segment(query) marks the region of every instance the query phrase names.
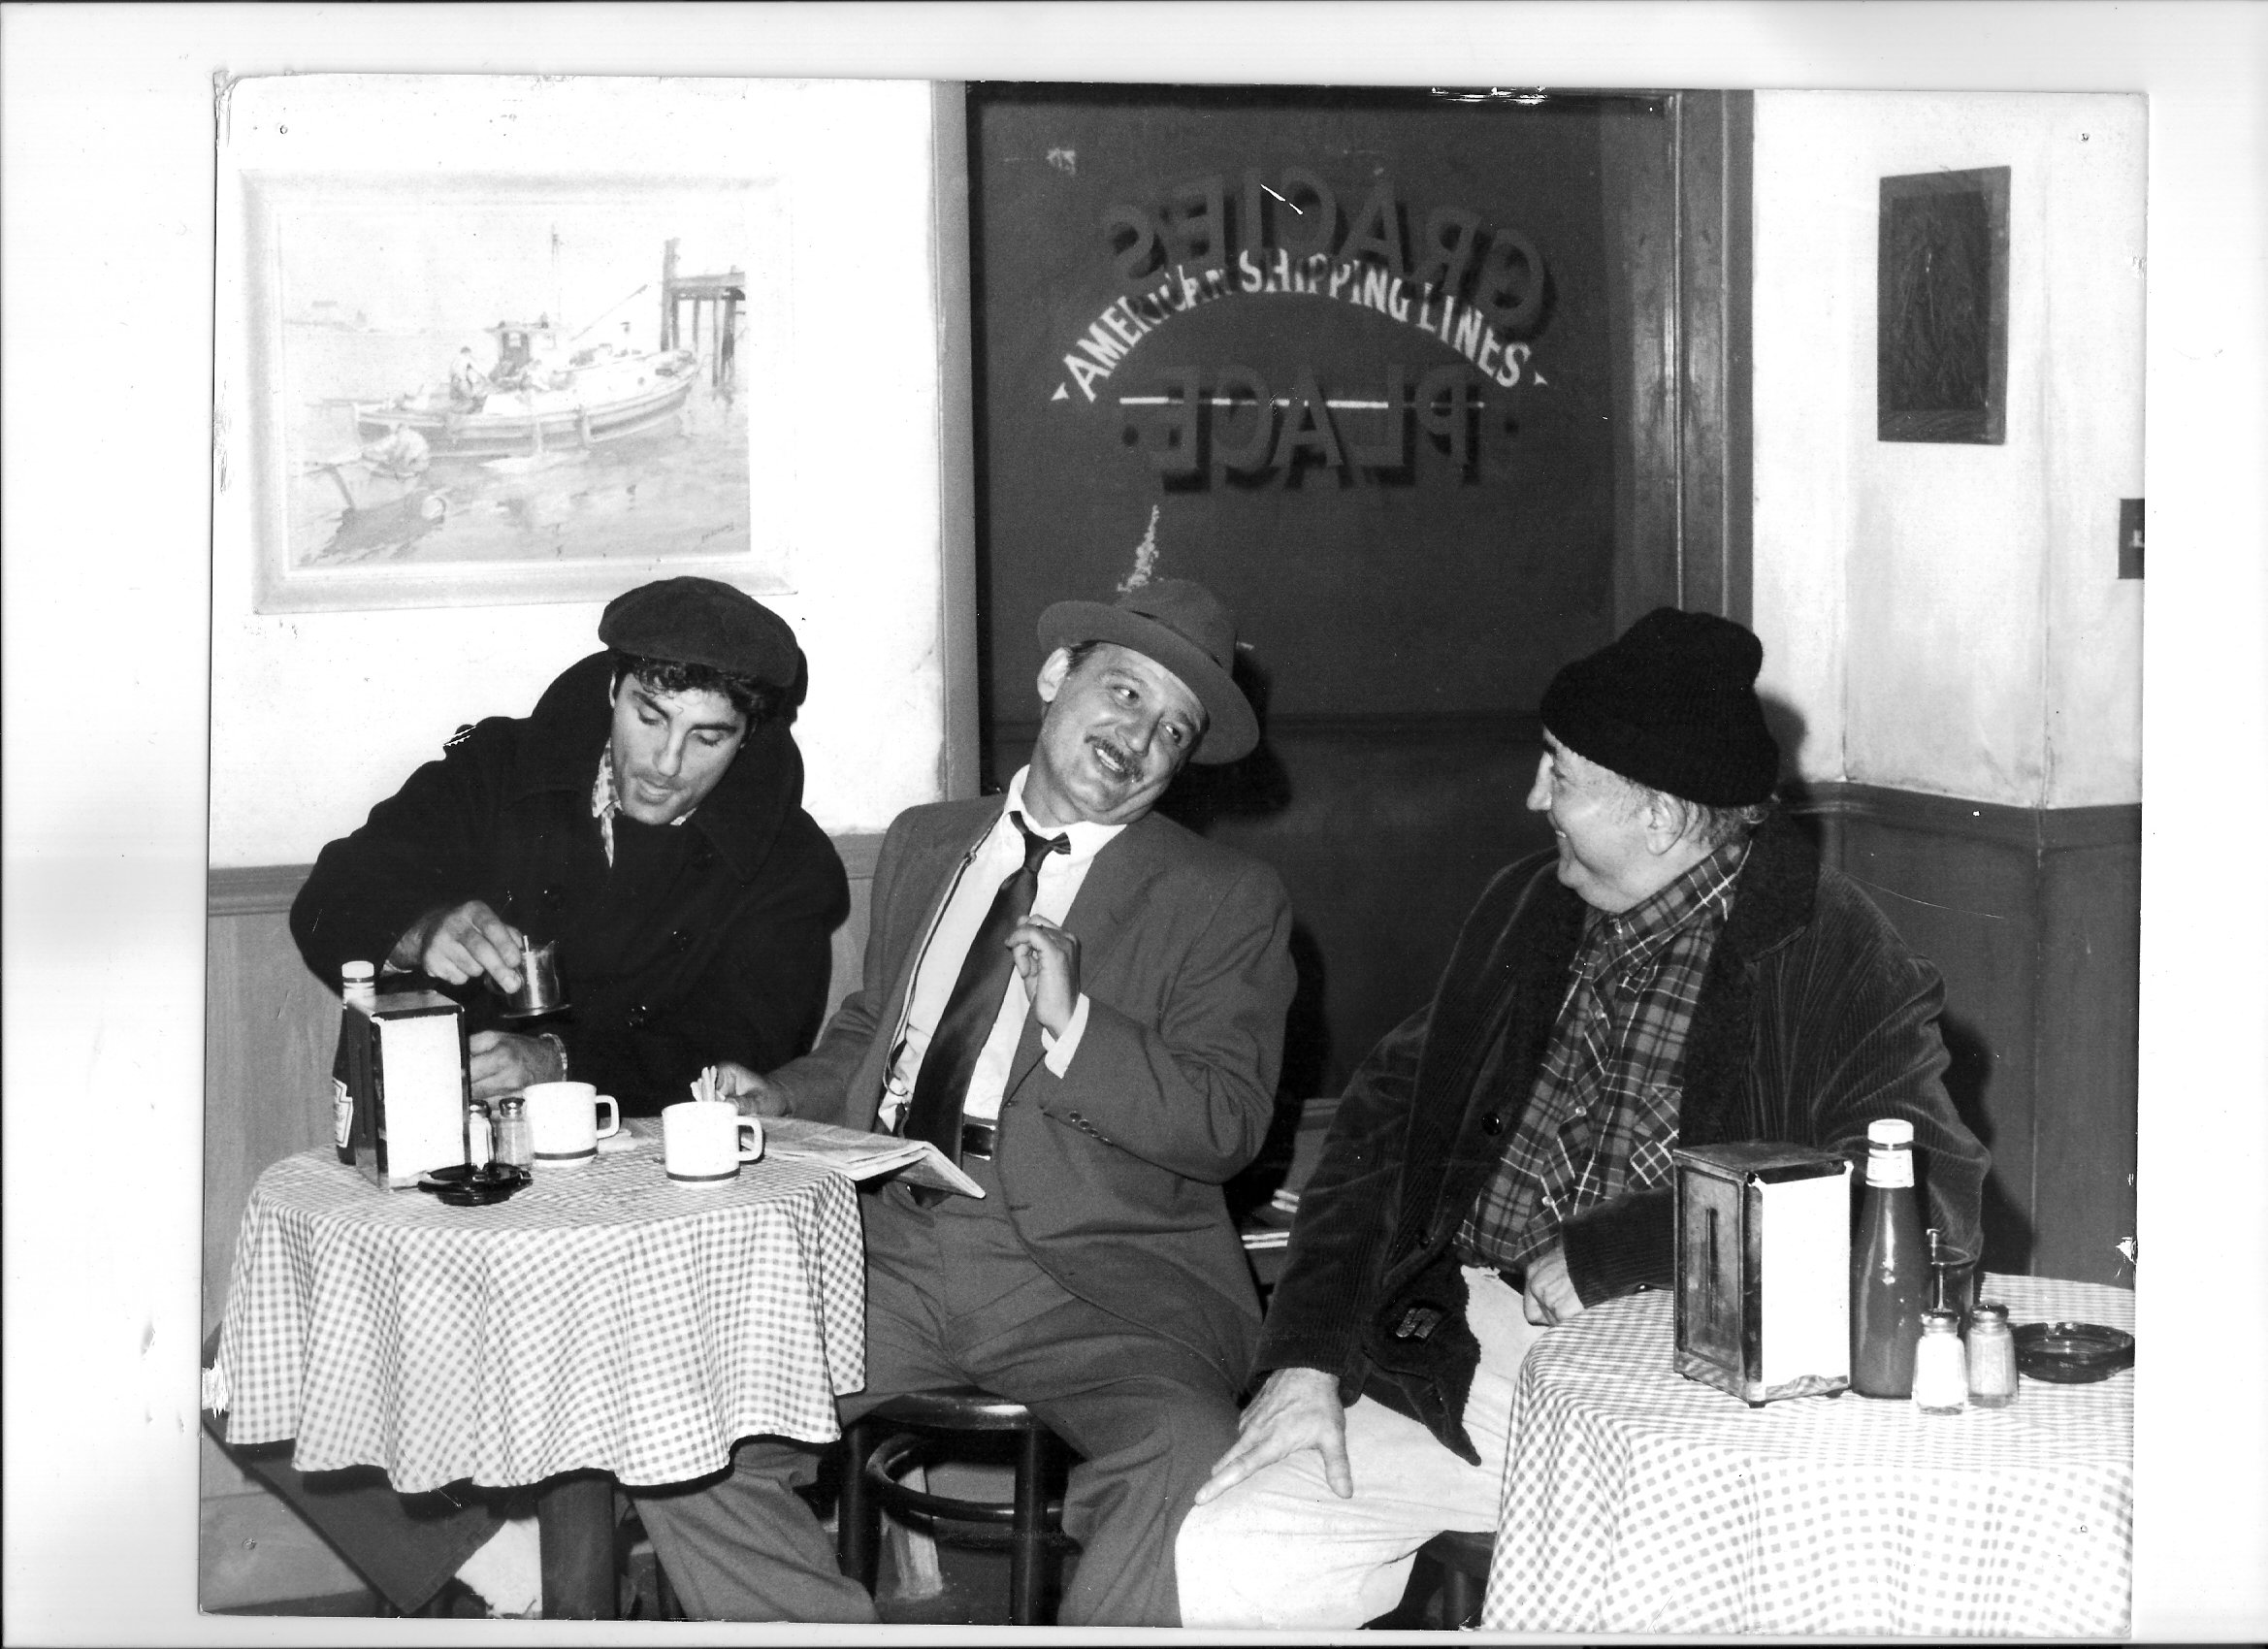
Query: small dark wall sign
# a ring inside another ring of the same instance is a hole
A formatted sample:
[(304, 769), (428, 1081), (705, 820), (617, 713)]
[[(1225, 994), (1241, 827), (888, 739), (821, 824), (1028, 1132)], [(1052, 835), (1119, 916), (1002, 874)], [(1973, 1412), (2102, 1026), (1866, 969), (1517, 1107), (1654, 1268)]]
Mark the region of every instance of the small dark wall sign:
[(2141, 579), (2144, 575), (2145, 530), (2144, 525), (2144, 499), (2120, 499), (2118, 575), (2121, 579)]
[(2009, 167), (1882, 178), (1878, 235), (1877, 383), (1878, 436), (1880, 440), (2001, 444), (2005, 436)]

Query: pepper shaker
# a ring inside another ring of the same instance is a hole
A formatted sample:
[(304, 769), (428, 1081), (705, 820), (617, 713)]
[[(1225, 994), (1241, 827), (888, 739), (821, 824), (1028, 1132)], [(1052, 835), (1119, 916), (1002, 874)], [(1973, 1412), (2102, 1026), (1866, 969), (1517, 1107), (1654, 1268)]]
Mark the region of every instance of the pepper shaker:
[(533, 1160), (532, 1126), (526, 1113), (524, 1097), (513, 1094), (499, 1101), (494, 1142), (494, 1159), (499, 1165), (518, 1170), (524, 1174), (531, 1173)]
[(1966, 1354), (1969, 1402), (1980, 1408), (2006, 1407), (2015, 1398), (2018, 1384), (2013, 1337), (2009, 1329), (2007, 1306), (1996, 1302), (1981, 1302), (1973, 1308), (1967, 1339)]

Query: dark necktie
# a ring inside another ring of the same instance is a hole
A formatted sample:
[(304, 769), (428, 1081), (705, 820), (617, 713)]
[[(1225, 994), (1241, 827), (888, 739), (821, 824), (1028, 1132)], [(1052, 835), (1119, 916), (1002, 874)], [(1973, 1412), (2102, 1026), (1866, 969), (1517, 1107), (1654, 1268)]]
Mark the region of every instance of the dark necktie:
[(963, 1106), (973, 1070), (994, 1024), (1015, 965), (1007, 941), (1012, 930), (1027, 917), (1036, 893), (1039, 866), (1049, 853), (1069, 853), (1068, 836), (1041, 837), (1026, 827), (1020, 813), (1008, 816), (1024, 839), (1024, 864), (1003, 881), (980, 928), (971, 941), (948, 1001), (923, 1057), (902, 1130), (905, 1137), (929, 1141), (954, 1163), (959, 1163)]

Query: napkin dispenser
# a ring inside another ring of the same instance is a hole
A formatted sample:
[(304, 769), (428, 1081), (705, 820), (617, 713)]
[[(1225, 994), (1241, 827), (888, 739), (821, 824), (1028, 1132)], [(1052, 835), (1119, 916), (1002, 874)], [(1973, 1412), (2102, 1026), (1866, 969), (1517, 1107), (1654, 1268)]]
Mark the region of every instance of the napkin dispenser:
[(346, 1079), (352, 1103), (349, 1144), (357, 1170), (383, 1189), (414, 1187), (423, 1174), (465, 1161), (464, 1124), (470, 1096), (467, 1037), (461, 1005), (437, 991), (380, 993), (371, 1009), (347, 1005), (342, 1022), (346, 1051)]
[(1740, 1143), (1674, 1149), (1676, 1245), (1675, 1372), (1757, 1405), (1782, 1398), (1842, 1391), (1849, 1383), (1851, 1164), (1839, 1154), (1769, 1143)]

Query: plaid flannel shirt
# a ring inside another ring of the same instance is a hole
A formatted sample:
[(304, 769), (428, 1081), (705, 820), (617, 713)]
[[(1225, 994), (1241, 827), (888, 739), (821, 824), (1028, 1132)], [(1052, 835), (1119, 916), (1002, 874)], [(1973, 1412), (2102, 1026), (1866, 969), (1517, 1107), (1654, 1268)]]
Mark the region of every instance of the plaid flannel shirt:
[[(1747, 851), (1743, 841), (1720, 848), (1663, 889), (1624, 913), (1588, 912), (1570, 985), (1530, 1099), (1496, 1169), (1460, 1228), (1457, 1247), (1470, 1260), (1507, 1270), (1521, 1267), (1577, 1214), (1628, 1193), (1668, 1183), (1677, 1130), (1684, 1049), (1705, 972), (1731, 904), (1733, 882)], [(1479, 1082), (1493, 1082), (1502, 1049), (1491, 1052)]]

